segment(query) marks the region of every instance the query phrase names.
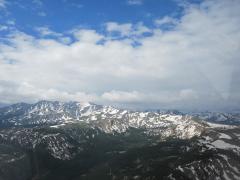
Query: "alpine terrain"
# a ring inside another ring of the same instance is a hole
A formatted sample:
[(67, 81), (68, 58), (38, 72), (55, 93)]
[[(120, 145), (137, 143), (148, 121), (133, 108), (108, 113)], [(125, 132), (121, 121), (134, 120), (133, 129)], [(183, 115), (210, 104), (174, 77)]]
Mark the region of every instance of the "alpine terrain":
[(192, 180), (198, 179), (221, 180), (238, 180), (240, 176), (240, 112), (229, 113), (213, 112), (183, 113), (178, 111), (133, 111), (107, 106), (97, 105), (92, 103), (45, 101), (41, 101), (34, 104), (20, 103), (0, 108), (0, 180), (93, 180), (97, 179), (110, 180), (157, 180), (161, 179)]

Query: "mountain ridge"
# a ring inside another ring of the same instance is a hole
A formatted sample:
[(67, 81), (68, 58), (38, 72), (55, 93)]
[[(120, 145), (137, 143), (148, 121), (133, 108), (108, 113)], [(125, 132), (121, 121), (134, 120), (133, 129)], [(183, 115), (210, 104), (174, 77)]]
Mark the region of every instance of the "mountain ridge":
[(101, 129), (105, 132), (111, 133), (116, 132), (125, 132), (129, 128), (140, 128), (144, 129), (150, 133), (155, 133), (159, 131), (159, 133), (167, 135), (172, 133), (185, 138), (195, 136), (200, 134), (205, 124), (199, 121), (199, 122), (190, 115), (185, 115), (177, 111), (169, 112), (171, 111), (163, 112), (149, 112), (133, 111), (114, 108), (116, 107), (99, 105), (92, 103), (82, 103), (74, 101), (69, 102), (49, 101), (44, 100), (33, 104), (18, 103), (8, 107), (0, 108), (0, 120), (2, 125), (16, 126), (35, 125), (57, 125), (73, 123), (84, 122)]
[(163, 179), (212, 179), (237, 180), (240, 175), (239, 165), (240, 157), (240, 126), (230, 124), (239, 123), (239, 114), (226, 114), (211, 112), (183, 114), (177, 111), (160, 111), (156, 112), (148, 111), (133, 111), (89, 103), (48, 101), (41, 101), (35, 104), (19, 103), (6, 107), (0, 108), (0, 167), (4, 173), (0, 175), (0, 179), (13, 180), (18, 179), (22, 180), (31, 179), (43, 180), (58, 179), (68, 180), (73, 179), (105, 179), (114, 180), (127, 179), (152, 180)]

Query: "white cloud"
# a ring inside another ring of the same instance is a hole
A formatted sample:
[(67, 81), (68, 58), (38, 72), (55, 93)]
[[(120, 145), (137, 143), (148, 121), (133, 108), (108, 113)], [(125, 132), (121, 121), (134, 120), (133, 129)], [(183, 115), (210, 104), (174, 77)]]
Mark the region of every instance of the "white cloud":
[(150, 28), (149, 28), (146, 26), (142, 24), (144, 23), (140, 22), (136, 24), (133, 31), (133, 36), (134, 34), (137, 35), (141, 35), (145, 33), (150, 33), (151, 32)]
[(75, 37), (76, 38), (81, 42), (87, 43), (91, 43), (95, 44), (96, 43), (104, 38), (105, 37), (97, 33), (96, 32), (95, 30), (81, 29), (75, 29), (71, 32), (73, 32), (73, 34)]
[(125, 36), (130, 34), (130, 33), (132, 30), (132, 24), (130, 23), (123, 24), (119, 24), (115, 22), (108, 22), (106, 25), (106, 30), (110, 32), (117, 32), (121, 33), (121, 35)]
[(148, 102), (155, 103), (162, 102), (166, 103), (170, 103), (174, 102), (174, 103), (194, 98), (194, 99), (198, 99), (198, 96), (196, 92), (195, 92), (191, 89), (183, 89), (179, 91), (181, 92), (172, 92), (170, 93), (166, 91), (161, 91), (161, 93), (143, 93), (136, 91), (119, 91), (113, 90), (109, 92), (106, 92), (101, 96), (104, 100), (116, 103), (139, 103), (143, 102), (150, 103)]
[(142, 34), (151, 32), (151, 31), (148, 27), (144, 26), (142, 22), (136, 23), (138, 24), (134, 24), (128, 23), (120, 24), (116, 22), (109, 22), (104, 25), (106, 25), (106, 29), (107, 31), (112, 33), (116, 32), (120, 34), (120, 36), (138, 36), (142, 35)]
[(36, 31), (37, 31), (43, 36), (49, 36), (47, 35), (58, 36), (62, 36), (62, 34), (60, 33), (55, 32), (50, 29), (47, 27), (37, 27), (36, 29), (35, 27)]
[(64, 36), (64, 34), (56, 32), (52, 30), (47, 27), (38, 27), (34, 29), (43, 37), (47, 37), (50, 36), (54, 37), (61, 42), (65, 44), (69, 44), (71, 42), (71, 38), (66, 36)]
[[(142, 108), (152, 108), (156, 107), (161, 108), (178, 108), (182, 109), (186, 108), (187, 109), (198, 108), (198, 105), (202, 102), (199, 102), (199, 94), (193, 90), (191, 89), (183, 89), (181, 90), (168, 92), (170, 91), (164, 91), (152, 93), (145, 93), (137, 91), (118, 91), (114, 90), (107, 92), (103, 93), (100, 99), (105, 102), (109, 104), (113, 104), (122, 107), (126, 106), (126, 104), (130, 107), (136, 107), (136, 106), (140, 109), (142, 104)], [(161, 106), (159, 106), (160, 101), (161, 102)]]
[(61, 101), (75, 101), (86, 102), (90, 102), (97, 99), (97, 96), (93, 94), (87, 94), (84, 92), (77, 92), (71, 93), (50, 88), (46, 90), (47, 89), (43, 89), (37, 88), (30, 84), (25, 82), (19, 83), (21, 84), (16, 84), (2, 81), (0, 84), (0, 92), (1, 102), (6, 104), (11, 103), (15, 103), (27, 101), (28, 102), (34, 102), (39, 101), (45, 99), (51, 100), (55, 100), (57, 99)]
[(119, 91), (118, 91), (113, 90), (109, 92), (105, 92), (102, 96), (102, 98), (108, 101), (115, 102), (125, 103), (128, 102), (141, 102), (142, 98), (142, 94), (136, 91), (131, 92)]
[[(0, 98), (2, 102), (33, 101), (40, 99), (79, 100), (88, 100), (100, 103), (106, 103), (132, 107), (184, 108), (210, 108), (239, 107), (240, 103), (240, 68), (240, 11), (240, 2), (236, 0), (227, 1), (222, 0), (205, 1), (199, 5), (188, 6), (184, 14), (173, 27), (175, 28), (165, 31), (160, 26), (149, 30), (143, 23), (133, 24), (119, 24), (115, 22), (106, 25), (107, 36), (90, 29), (79, 28), (71, 31), (71, 36), (75, 37), (74, 41), (67, 44), (50, 37), (36, 38), (25, 33), (16, 31), (5, 38), (9, 43), (0, 43)], [(152, 32), (152, 36), (141, 36), (141, 38), (134, 38), (142, 45), (135, 47), (130, 44), (133, 37), (148, 31)], [(125, 38), (115, 39), (111, 37), (111, 31), (118, 31)], [(48, 29), (42, 29), (43, 34), (55, 34)], [(170, 22), (168, 20), (162, 20), (161, 24)], [(69, 38), (63, 34), (60, 38)]]
[(143, 0), (127, 0), (127, 4), (132, 5), (142, 5), (143, 4)]
[(176, 25), (178, 22), (178, 20), (174, 18), (168, 16), (164, 16), (163, 18), (155, 20), (155, 24), (158, 26), (169, 25)]

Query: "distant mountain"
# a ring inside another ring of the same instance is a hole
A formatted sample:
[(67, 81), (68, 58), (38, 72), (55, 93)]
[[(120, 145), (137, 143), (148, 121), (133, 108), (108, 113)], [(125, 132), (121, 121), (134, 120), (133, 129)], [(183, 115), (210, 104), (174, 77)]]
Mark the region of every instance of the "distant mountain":
[(240, 111), (236, 111), (237, 112), (208, 112), (192, 113), (188, 113), (191, 115), (208, 122), (216, 123), (220, 124), (235, 125), (240, 125)]
[(178, 111), (131, 111), (107, 106), (97, 105), (93, 103), (46, 101), (42, 101), (32, 104), (20, 103), (0, 108), (0, 179), (9, 180), (26, 180), (30, 179), (41, 180), (59, 179), (64, 180), (86, 180), (104, 179), (108, 180), (135, 179), (143, 180), (174, 179), (178, 180), (193, 179), (209, 179), (238, 180), (240, 176), (240, 128), (238, 124), (240, 118), (238, 114), (209, 112), (199, 113), (182, 113)]
[(29, 104), (21, 103), (2, 108), (0, 108), (0, 126), (11, 126), (44, 125), (57, 125), (81, 122), (87, 123), (93, 127), (99, 128), (105, 132), (110, 133), (119, 132), (117, 133), (124, 132), (130, 128), (140, 128), (151, 134), (156, 133), (166, 137), (171, 136), (176, 136), (180, 138), (189, 138), (200, 134), (206, 125), (191, 116), (181, 114), (177, 111), (169, 112), (171, 111), (163, 112), (146, 112), (132, 111), (114, 108), (115, 107), (98, 105), (91, 103), (68, 102), (66, 103), (55, 101), (41, 101), (35, 104)]

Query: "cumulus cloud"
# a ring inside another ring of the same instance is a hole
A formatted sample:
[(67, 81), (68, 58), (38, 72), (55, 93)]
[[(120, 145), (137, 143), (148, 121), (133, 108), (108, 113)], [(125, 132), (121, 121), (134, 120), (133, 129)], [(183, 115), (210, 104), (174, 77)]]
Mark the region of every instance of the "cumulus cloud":
[(172, 17), (166, 16), (162, 17), (164, 18), (157, 19), (155, 20), (155, 24), (158, 26), (165, 26), (163, 25), (167, 26), (165, 25), (170, 26), (175, 26), (178, 22), (178, 20)]
[(64, 36), (60, 33), (58, 33), (53, 31), (47, 27), (39, 27), (35, 28), (36, 30), (37, 31), (43, 36), (47, 36), (50, 35), (59, 37), (60, 36)]
[[(0, 98), (3, 103), (10, 103), (20, 101), (32, 102), (41, 99), (93, 101), (99, 103), (106, 103), (132, 107), (204, 109), (237, 108), (240, 104), (239, 91), (240, 87), (239, 74), (240, 60), (240, 2), (236, 0), (210, 0), (197, 5), (189, 5), (185, 8), (183, 16), (177, 20), (167, 17), (156, 20), (156, 27), (150, 29), (142, 23), (134, 24), (120, 24), (116, 22), (105, 23), (107, 34), (103, 34), (91, 29), (77, 28), (69, 32), (74, 39), (71, 43), (64, 43), (55, 38), (44, 36), (37, 38), (23, 32), (14, 31), (5, 38), (8, 43), (0, 42)], [(160, 26), (167, 23), (175, 24), (167, 31)], [(48, 29), (40, 29), (43, 35), (55, 35)], [(140, 46), (132, 46), (132, 36), (137, 36), (137, 40)], [(116, 31), (121, 34), (122, 38), (116, 39), (112, 33)], [(151, 35), (145, 36), (141, 34), (151, 31)], [(62, 34), (61, 38), (70, 38)]]
[(56, 89), (48, 88), (50, 89), (45, 89), (37, 88), (30, 84), (26, 82), (19, 83), (15, 83), (6, 81), (0, 81), (0, 91), (1, 103), (5, 103), (7, 104), (11, 103), (26, 102), (34, 102), (45, 99), (52, 100), (69, 101), (90, 102), (97, 99), (97, 96), (94, 94), (87, 94), (84, 92), (77, 92), (71, 93), (64, 91), (60, 91)]
[(126, 103), (126, 102), (130, 103), (135, 102), (133, 103), (144, 102), (152, 102), (157, 103), (161, 101), (161, 102), (168, 103), (190, 99), (198, 99), (198, 95), (191, 89), (182, 89), (181, 91), (173, 93), (174, 92), (162, 91), (160, 94), (156, 93), (143, 93), (136, 91), (130, 91), (132, 92), (124, 91), (119, 91), (113, 90), (109, 92), (105, 92), (102, 96), (103, 99), (111, 102), (120, 103)]
[(105, 92), (102, 96), (102, 98), (108, 101), (114, 102), (118, 102), (122, 103), (127, 102), (141, 102), (142, 98), (143, 95), (140, 93), (136, 91), (131, 92), (119, 91), (118, 91), (113, 90), (109, 92)]
[(123, 35), (129, 35), (132, 30), (132, 24), (130, 23), (123, 24), (119, 24), (115, 22), (108, 22), (106, 25), (106, 30), (110, 32), (115, 32), (113, 31), (121, 33)]
[(114, 22), (109, 22), (107, 23), (106, 24), (106, 30), (111, 33), (119, 33), (122, 37), (126, 36), (131, 37), (135, 36), (139, 36), (145, 33), (150, 33), (151, 31), (148, 27), (144, 26), (142, 22), (136, 23), (138, 24), (127, 23), (121, 24)]
[(42, 38), (49, 37), (53, 37), (55, 38), (61, 42), (67, 44), (71, 42), (71, 38), (66, 36), (64, 36), (64, 34), (57, 32), (56, 32), (52, 30), (48, 27), (44, 26), (46, 27), (38, 27), (34, 29), (40, 34), (40, 36), (44, 37)]
[(94, 44), (98, 42), (104, 38), (104, 36), (99, 34), (94, 30), (86, 29), (75, 29), (72, 31), (74, 36), (75, 36), (75, 38), (81, 42), (86, 43), (90, 43)]

